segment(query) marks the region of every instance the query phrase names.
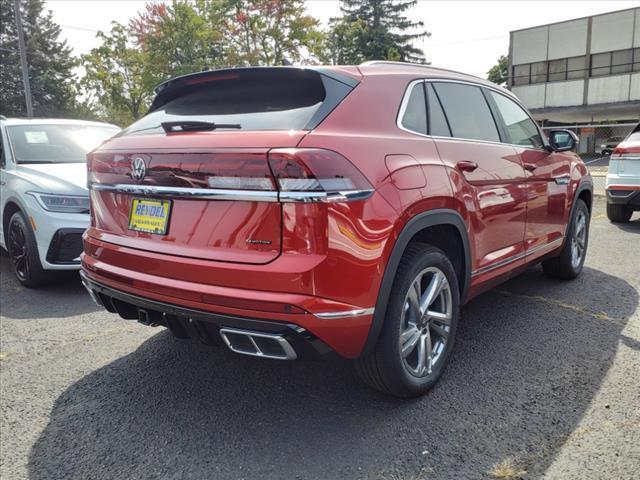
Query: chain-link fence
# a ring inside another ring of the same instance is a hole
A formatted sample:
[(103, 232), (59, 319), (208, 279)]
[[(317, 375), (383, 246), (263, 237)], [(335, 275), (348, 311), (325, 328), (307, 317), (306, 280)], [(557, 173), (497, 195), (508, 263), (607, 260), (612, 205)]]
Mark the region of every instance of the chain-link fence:
[(546, 131), (560, 128), (572, 130), (579, 138), (577, 152), (582, 158), (589, 169), (594, 181), (594, 189), (596, 194), (605, 195), (605, 185), (610, 155), (615, 148), (632, 130), (636, 123), (622, 123), (620, 124), (586, 124), (563, 126), (546, 126), (542, 129)]

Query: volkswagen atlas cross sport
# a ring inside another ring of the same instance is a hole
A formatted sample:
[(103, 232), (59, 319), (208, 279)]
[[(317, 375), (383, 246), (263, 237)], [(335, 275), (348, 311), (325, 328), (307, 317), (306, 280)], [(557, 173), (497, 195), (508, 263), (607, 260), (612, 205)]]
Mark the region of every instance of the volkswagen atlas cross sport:
[(290, 360), (313, 352), (334, 353), (354, 361), (362, 378), (376, 389), (401, 397), (417, 396), (430, 388), (442, 374), (453, 349), (462, 303), (538, 261), (549, 275), (569, 280), (580, 274), (586, 254), (593, 184), (582, 161), (571, 151), (577, 140), (570, 131), (552, 131), (548, 140), (515, 97), (505, 89), (471, 76), (424, 66), (375, 62), (359, 66), (298, 68), (244, 68), (204, 72), (172, 79), (160, 85), (147, 115), (88, 155), (92, 224), (84, 236), (83, 280), (95, 301), (124, 318), (169, 328), (177, 337), (195, 337), (207, 343), (225, 345), (234, 352), (266, 358)]

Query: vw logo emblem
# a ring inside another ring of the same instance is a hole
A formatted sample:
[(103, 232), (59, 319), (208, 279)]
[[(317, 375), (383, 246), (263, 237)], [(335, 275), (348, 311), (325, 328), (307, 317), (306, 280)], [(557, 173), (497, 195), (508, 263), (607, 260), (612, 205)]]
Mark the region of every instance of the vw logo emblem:
[(131, 162), (132, 177), (139, 181), (143, 180), (146, 174), (146, 167), (145, 162), (143, 158), (138, 156), (133, 158)]

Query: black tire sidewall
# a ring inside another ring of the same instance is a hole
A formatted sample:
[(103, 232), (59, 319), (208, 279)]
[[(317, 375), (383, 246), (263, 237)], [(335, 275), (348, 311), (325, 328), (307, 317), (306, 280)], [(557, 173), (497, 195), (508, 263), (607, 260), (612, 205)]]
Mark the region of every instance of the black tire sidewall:
[[(570, 234), (567, 238), (562, 260), (567, 268), (571, 270), (576, 277), (582, 270), (585, 262), (588, 249), (589, 239), (590, 217), (590, 212), (585, 202), (581, 199), (577, 199), (577, 201), (570, 224)], [(574, 267), (572, 261), (572, 250), (571, 245), (575, 232), (578, 215), (581, 210), (585, 214), (586, 222), (585, 226), (586, 230), (584, 251), (580, 263), (577, 267)]]
[[(460, 297), (457, 277), (451, 263), (442, 251), (434, 247), (425, 245), (423, 249), (411, 256), (408, 269), (403, 263), (397, 274), (389, 300), (386, 317), (381, 334), (381, 340), (378, 353), (384, 357), (383, 366), (385, 377), (394, 384), (389, 386), (393, 392), (402, 396), (414, 396), (422, 394), (434, 385), (443, 373), (445, 369), (454, 346), (460, 310)], [(438, 267), (445, 275), (450, 285), (452, 297), (452, 314), (451, 329), (448, 337), (443, 356), (435, 366), (431, 374), (424, 377), (416, 377), (407, 370), (401, 357), (399, 342), (401, 314), (408, 289), (419, 273), (427, 267)]]
[[(25, 239), (25, 246), (27, 250), (26, 260), (28, 263), (28, 273), (27, 278), (21, 279), (17, 274), (11, 258), (12, 268), (17, 279), (24, 285), (28, 287), (37, 286), (45, 280), (45, 273), (42, 267), (40, 260), (34, 233), (30, 225), (22, 212), (17, 212), (12, 215), (8, 225), (7, 240), (9, 240), (11, 225), (15, 223), (19, 224), (24, 233)], [(9, 252), (9, 246), (7, 241), (7, 249)]]

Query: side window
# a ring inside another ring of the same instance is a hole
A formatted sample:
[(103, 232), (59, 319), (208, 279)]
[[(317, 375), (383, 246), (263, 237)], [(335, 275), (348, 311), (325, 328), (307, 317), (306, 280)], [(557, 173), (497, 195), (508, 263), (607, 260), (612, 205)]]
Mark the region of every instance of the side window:
[(500, 141), (498, 130), (484, 95), (479, 87), (454, 83), (434, 83), (433, 85), (444, 110), (453, 137), (498, 142)]
[(429, 126), (429, 135), (442, 136), (450, 137), (451, 135), (447, 121), (438, 98), (431, 84), (427, 82), (426, 86), (427, 92), (428, 118)]
[(524, 110), (512, 100), (501, 94), (490, 90), (488, 94), (492, 97), (503, 120), (509, 137), (508, 141), (513, 144), (529, 147), (541, 148), (543, 145), (538, 128)]
[(405, 128), (412, 131), (423, 134), (427, 134), (427, 125), (424, 90), (424, 83), (422, 82), (414, 84), (409, 95), (401, 121), (401, 125)]

